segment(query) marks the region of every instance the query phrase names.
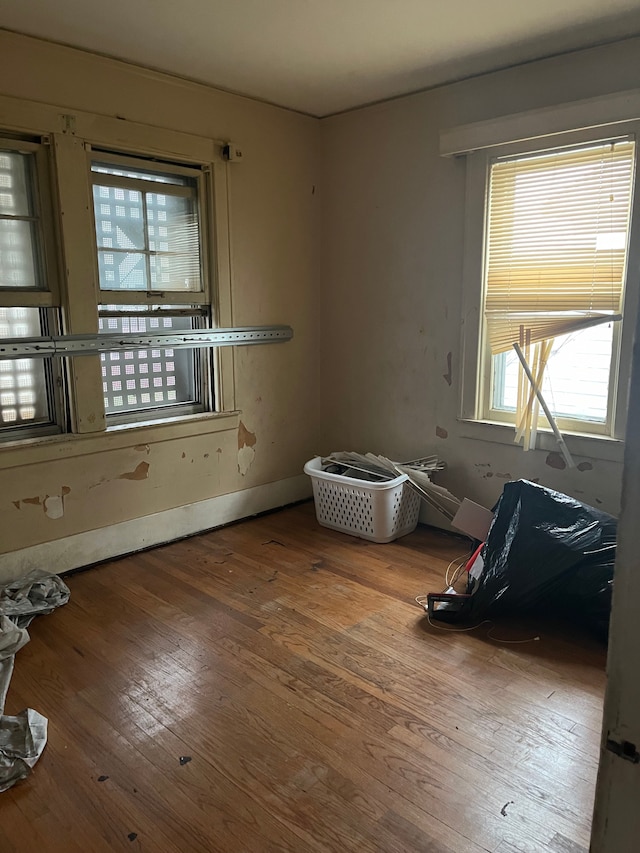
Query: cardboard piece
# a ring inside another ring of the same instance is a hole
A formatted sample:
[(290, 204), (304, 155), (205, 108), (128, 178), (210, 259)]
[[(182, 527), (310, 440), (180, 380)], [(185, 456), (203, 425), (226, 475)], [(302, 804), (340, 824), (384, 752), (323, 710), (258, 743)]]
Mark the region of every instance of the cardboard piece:
[(466, 498), (464, 498), (451, 523), (454, 527), (472, 538), (481, 542), (485, 541), (491, 524), (493, 520), (493, 513), (484, 507)]

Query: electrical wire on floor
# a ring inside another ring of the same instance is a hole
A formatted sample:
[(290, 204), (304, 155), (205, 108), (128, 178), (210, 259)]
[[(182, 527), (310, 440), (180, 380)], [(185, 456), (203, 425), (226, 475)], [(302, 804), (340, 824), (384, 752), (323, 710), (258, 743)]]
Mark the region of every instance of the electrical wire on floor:
[[(445, 572), (445, 580), (447, 588), (454, 588), (455, 584), (462, 574), (463, 573), (470, 558), (470, 554), (465, 554), (456, 558), (449, 563)], [(455, 570), (451, 578), (449, 577), (449, 573), (454, 565), (456, 566)]]
[[(425, 613), (430, 626), (444, 632), (459, 633), (474, 631), (485, 625), (487, 625), (495, 627), (495, 623), (491, 620), (484, 620), (473, 626), (461, 628), (453, 628), (438, 624), (432, 620), (427, 608), (427, 596), (416, 596), (415, 600), (418, 605)], [(524, 644), (541, 640), (540, 636), (533, 637), (519, 640), (512, 640), (496, 637), (492, 634), (492, 627), (490, 627), (485, 636), (492, 641), (501, 644)]]

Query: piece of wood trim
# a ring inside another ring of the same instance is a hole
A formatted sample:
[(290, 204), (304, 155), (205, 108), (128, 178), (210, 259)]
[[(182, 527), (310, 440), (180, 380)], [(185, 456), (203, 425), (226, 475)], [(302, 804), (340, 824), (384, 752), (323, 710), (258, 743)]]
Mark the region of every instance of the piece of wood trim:
[(165, 420), (113, 425), (101, 433), (52, 435), (6, 443), (0, 446), (0, 470), (25, 466), (126, 448), (142, 444), (150, 444), (237, 429), (240, 421), (240, 412), (205, 413), (183, 416)]
[(608, 95), (500, 117), (442, 130), (440, 134), (440, 156), (455, 156), (498, 145), (539, 138), (574, 131), (578, 131), (640, 119), (640, 88)]

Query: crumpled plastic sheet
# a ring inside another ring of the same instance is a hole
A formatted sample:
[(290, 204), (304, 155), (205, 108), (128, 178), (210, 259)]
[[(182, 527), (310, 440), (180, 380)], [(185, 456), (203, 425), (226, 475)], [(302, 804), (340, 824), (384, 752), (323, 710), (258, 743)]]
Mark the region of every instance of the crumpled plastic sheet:
[(0, 792), (4, 791), (29, 774), (43, 752), (47, 738), (47, 719), (33, 709), (27, 709), (14, 716), (4, 715), (4, 706), (14, 666), (15, 655), (29, 640), (27, 627), (36, 615), (49, 614), (69, 600), (70, 592), (67, 586), (58, 576), (36, 570), (23, 578), (0, 587)]

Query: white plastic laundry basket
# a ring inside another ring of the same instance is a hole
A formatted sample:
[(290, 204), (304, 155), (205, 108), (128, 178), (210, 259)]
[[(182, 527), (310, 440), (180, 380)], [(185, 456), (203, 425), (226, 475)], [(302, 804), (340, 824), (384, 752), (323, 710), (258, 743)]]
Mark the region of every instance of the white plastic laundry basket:
[(408, 478), (404, 474), (390, 481), (372, 482), (322, 471), (321, 457), (316, 457), (305, 464), (304, 470), (312, 479), (317, 520), (323, 526), (379, 543), (386, 543), (412, 532), (417, 524), (421, 498), (407, 485)]

